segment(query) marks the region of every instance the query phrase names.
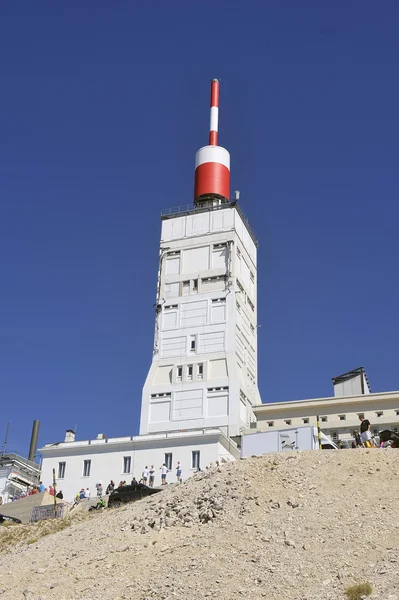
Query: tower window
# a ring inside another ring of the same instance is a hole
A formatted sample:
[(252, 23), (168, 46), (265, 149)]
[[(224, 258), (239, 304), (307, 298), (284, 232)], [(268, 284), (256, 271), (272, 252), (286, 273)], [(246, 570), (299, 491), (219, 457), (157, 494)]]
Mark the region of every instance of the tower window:
[(304, 424), (308, 424), (309, 422), (309, 418), (303, 418), (303, 422)]
[(346, 415), (339, 415), (339, 419), (342, 420), (346, 420)]
[(198, 292), (198, 279), (194, 279), (193, 282), (193, 292)]
[(178, 366), (177, 369), (177, 381), (181, 381), (182, 379), (183, 368), (182, 366)]
[(203, 363), (199, 363), (198, 366), (197, 379), (203, 379)]
[(187, 368), (187, 380), (192, 380), (193, 374), (193, 365), (188, 365)]
[(195, 352), (196, 350), (196, 337), (197, 336), (194, 335), (190, 336), (190, 350), (191, 352)]
[(269, 421), (267, 422), (268, 426), (269, 427), (273, 427), (274, 425), (274, 421)]
[(383, 411), (378, 411), (377, 413), (376, 411), (376, 416), (379, 417), (383, 416)]

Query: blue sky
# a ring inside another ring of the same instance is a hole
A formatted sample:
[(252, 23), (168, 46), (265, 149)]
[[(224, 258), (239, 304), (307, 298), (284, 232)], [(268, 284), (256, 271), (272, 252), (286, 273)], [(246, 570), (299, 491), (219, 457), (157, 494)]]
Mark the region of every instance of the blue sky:
[(364, 364), (374, 391), (398, 389), (398, 202), (399, 10), (398, 3), (293, 1), (279, 2), (115, 2), (71, 3), (35, 2), (3, 3), (0, 12), (0, 282), (0, 444), (10, 420), (9, 450), (27, 453), (33, 418), (41, 419), (40, 444), (61, 440), (67, 427), (76, 427), (80, 440), (105, 432), (109, 437), (138, 433), (141, 390), (151, 360), (161, 208), (192, 202), (195, 151), (207, 141), (210, 78), (221, 77), (220, 143), (232, 153), (232, 188), (241, 190), (241, 205), (260, 241), (258, 258), (259, 382), (263, 402), (332, 395), (331, 377)]

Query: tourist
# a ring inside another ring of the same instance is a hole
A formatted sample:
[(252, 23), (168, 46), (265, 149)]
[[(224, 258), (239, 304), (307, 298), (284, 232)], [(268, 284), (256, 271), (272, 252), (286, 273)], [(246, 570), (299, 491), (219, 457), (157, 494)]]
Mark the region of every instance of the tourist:
[(54, 489), (52, 485), (50, 485), (49, 488), (49, 490), (48, 490), (50, 494), (50, 495), (54, 496)]
[(107, 487), (106, 492), (107, 495), (111, 493), (112, 493), (115, 488), (115, 484), (113, 480), (111, 480)]
[(85, 498), (85, 491), (83, 487), (79, 493), (79, 499), (82, 500)]
[(181, 483), (182, 481), (181, 474), (182, 476), (182, 468), (181, 463), (179, 460), (177, 463), (176, 472), (177, 482)]
[(364, 447), (371, 447), (373, 446), (371, 436), (371, 430), (370, 432), (371, 426), (369, 420), (364, 418), (364, 416), (360, 416), (359, 418), (361, 422), (360, 431), (360, 437)]
[(45, 491), (45, 487), (43, 483), (40, 480), (39, 490), (41, 493)]
[(151, 465), (151, 467), (149, 471), (149, 487), (153, 487), (154, 486), (155, 474), (155, 470), (154, 465)]
[(359, 432), (356, 429), (353, 433), (354, 441), (355, 441), (355, 445), (356, 447), (360, 447), (362, 444)]
[(56, 494), (56, 498), (58, 498), (62, 500), (63, 498), (63, 494), (61, 490)]
[(166, 480), (167, 474), (169, 471), (165, 463), (160, 467), (161, 473), (161, 483), (162, 485), (166, 485), (167, 484)]
[(142, 474), (143, 482), (146, 486), (147, 484), (149, 473), (148, 466), (145, 466), (145, 469), (144, 469)]
[(84, 492), (84, 498), (86, 499), (90, 499), (91, 494), (89, 488), (85, 488), (87, 489)]
[(98, 481), (96, 485), (97, 495), (99, 497), (101, 497), (103, 493), (103, 487), (101, 479), (100, 481)]

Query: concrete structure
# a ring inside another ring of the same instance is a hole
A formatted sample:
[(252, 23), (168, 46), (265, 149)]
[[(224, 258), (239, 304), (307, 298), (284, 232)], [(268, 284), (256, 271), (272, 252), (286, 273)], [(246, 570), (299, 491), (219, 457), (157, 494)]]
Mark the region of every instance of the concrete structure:
[[(0, 507), (0, 513), (6, 516), (13, 517), (21, 520), (23, 524), (29, 523), (31, 519), (32, 510), (37, 507), (42, 506), (54, 506), (54, 497), (47, 492), (43, 492), (25, 497), (12, 502), (10, 502)], [(57, 504), (63, 502), (57, 499), (56, 499)]]
[[(318, 428), (309, 425), (280, 430), (262, 431), (242, 436), (241, 451), (241, 458), (273, 452), (300, 450), (312, 450), (319, 449)], [(338, 449), (335, 443), (325, 435), (321, 433), (321, 443), (322, 449)]]
[(42, 480), (46, 486), (52, 481), (52, 469), (56, 469), (57, 492), (62, 490), (65, 500), (72, 501), (80, 489), (88, 487), (93, 495), (96, 483), (101, 480), (105, 489), (112, 478), (117, 486), (123, 479), (129, 484), (133, 477), (140, 481), (144, 467), (154, 464), (156, 471), (155, 486), (161, 483), (160, 466), (165, 463), (171, 471), (167, 478), (169, 482), (176, 482), (176, 465), (179, 460), (182, 465), (182, 478), (186, 479), (200, 468), (204, 469), (207, 465), (218, 460), (222, 462), (239, 458), (240, 454), (236, 444), (225, 436), (219, 429), (184, 431), (115, 438), (106, 438), (102, 433), (95, 440), (77, 441), (71, 438), (71, 432), (67, 431), (66, 442), (45, 445), (41, 450), (43, 457)]
[(10, 501), (14, 496), (19, 496), (21, 492), (26, 491), (29, 487), (38, 485), (40, 473), (40, 465), (37, 464), (10, 452), (9, 454), (0, 454), (0, 504), (4, 504)]
[(254, 411), (257, 421), (252, 426), (252, 430), (263, 431), (277, 429), (286, 429), (310, 424), (316, 426), (317, 416), (320, 417), (321, 428), (323, 432), (334, 440), (347, 440), (352, 439), (354, 430), (360, 427), (359, 415), (362, 415), (370, 421), (373, 436), (384, 429), (391, 429), (397, 432), (399, 428), (399, 392), (370, 393), (370, 388), (364, 368), (360, 368), (333, 379), (335, 394), (344, 392), (348, 395), (284, 402), (268, 403), (254, 407)]

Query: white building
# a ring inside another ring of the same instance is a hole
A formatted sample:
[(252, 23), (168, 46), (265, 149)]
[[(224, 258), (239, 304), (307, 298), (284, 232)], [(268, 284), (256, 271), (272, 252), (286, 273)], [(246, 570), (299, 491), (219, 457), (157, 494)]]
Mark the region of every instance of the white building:
[(260, 402), (257, 384), (257, 245), (254, 236), (237, 203), (238, 195), (230, 203), (230, 154), (218, 145), (218, 111), (219, 81), (213, 80), (211, 84), (211, 111), (209, 144), (197, 152), (196, 159), (194, 204), (163, 212), (156, 302), (155, 333), (152, 363), (143, 389), (140, 429), (140, 435), (109, 439), (101, 434), (94, 440), (76, 441), (73, 431), (67, 431), (65, 442), (47, 445), (41, 449), (43, 457), (42, 479), (47, 485), (52, 479), (52, 469), (56, 470), (57, 486), (70, 501), (82, 487), (89, 487), (93, 493), (96, 482), (102, 480), (104, 487), (112, 478), (117, 485), (120, 480), (140, 479), (145, 466), (155, 465), (158, 470), (164, 462), (173, 472), (178, 460), (183, 464), (183, 480), (199, 467), (204, 468), (212, 462), (239, 459), (239, 450), (232, 438), (240, 435), (254, 419), (253, 406)]
[(359, 416), (363, 416), (370, 421), (372, 434), (376, 435), (384, 429), (390, 429), (397, 433), (399, 428), (399, 392), (393, 392), (371, 393), (369, 383), (364, 368), (362, 367), (333, 378), (334, 388), (334, 397), (308, 399), (284, 402), (273, 402), (256, 406), (254, 410), (256, 421), (251, 426), (251, 431), (259, 431), (289, 429), (306, 425), (316, 425), (318, 415), (322, 431), (334, 440), (352, 440), (354, 430), (359, 430), (360, 424)]
[(18, 455), (13, 453), (4, 453), (0, 455), (0, 505), (9, 502), (13, 498), (19, 496), (22, 492), (26, 492), (28, 488), (39, 484), (40, 470), (40, 465)]

